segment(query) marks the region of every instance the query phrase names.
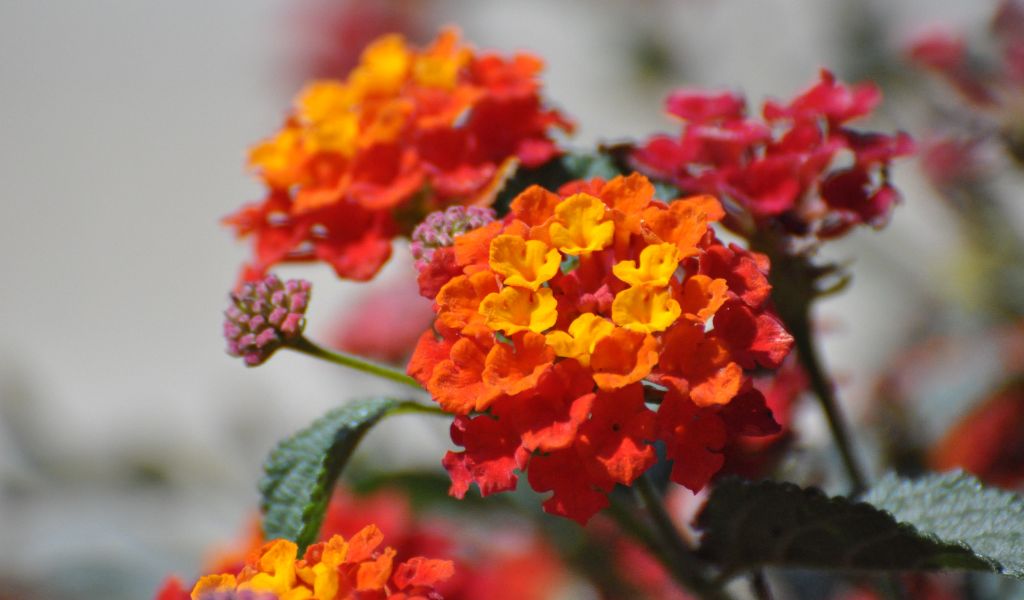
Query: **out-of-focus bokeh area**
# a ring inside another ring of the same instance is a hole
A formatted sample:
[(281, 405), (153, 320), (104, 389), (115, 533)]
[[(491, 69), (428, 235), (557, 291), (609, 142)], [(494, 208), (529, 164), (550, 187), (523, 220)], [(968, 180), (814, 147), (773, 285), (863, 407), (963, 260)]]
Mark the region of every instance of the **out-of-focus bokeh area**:
[[(1001, 47), (991, 28), (998, 2), (942, 0), (668, 0), (622, 1), (272, 0), (185, 2), (10, 0), (0, 3), (0, 177), (4, 220), (0, 237), (0, 599), (148, 598), (167, 571), (193, 577), (211, 547), (237, 539), (256, 509), (260, 463), (274, 442), (346, 399), (391, 390), (386, 384), (287, 352), (252, 371), (224, 355), (220, 315), (247, 251), (217, 220), (262, 192), (243, 167), (246, 147), (274, 131), (298, 88), (310, 78), (343, 74), (369, 39), (393, 29), (424, 43), (444, 24), (456, 24), (477, 47), (532, 51), (546, 60), (546, 95), (580, 125), (572, 144), (580, 147), (677, 128), (661, 111), (664, 94), (679, 85), (741, 89), (755, 105), (766, 96), (789, 97), (812, 82), (823, 65), (847, 81), (874, 80), (886, 94), (873, 128), (908, 131), (918, 142), (918, 158), (900, 161), (893, 177), (904, 198), (885, 230), (863, 231), (827, 250), (854, 274), (849, 289), (820, 305), (819, 325), (844, 406), (856, 422), (865, 458), (877, 465), (888, 459), (906, 470), (968, 465), (999, 485), (1020, 486), (1024, 449), (1004, 427), (1024, 423), (1024, 393), (1017, 378), (1024, 370), (1024, 210), (1020, 161), (1024, 153), (1024, 60)], [(388, 318), (354, 322), (345, 317), (368, 293), (409, 279), (409, 254), (401, 248), (373, 284), (340, 283), (326, 266), (280, 268), (279, 273), (316, 282), (308, 332), (317, 339), (339, 344), (359, 326), (388, 337)], [(372, 431), (357, 459), (365, 470), (435, 468), (448, 443), (443, 423), (403, 416)], [(830, 469), (800, 463), (800, 450), (829, 444), (819, 413), (810, 405), (798, 413), (798, 450), (783, 474)], [(971, 57), (961, 65), (949, 43), (961, 35)], [(995, 28), (1023, 41), (1019, 17)], [(576, 584), (564, 583), (561, 597), (591, 597)]]

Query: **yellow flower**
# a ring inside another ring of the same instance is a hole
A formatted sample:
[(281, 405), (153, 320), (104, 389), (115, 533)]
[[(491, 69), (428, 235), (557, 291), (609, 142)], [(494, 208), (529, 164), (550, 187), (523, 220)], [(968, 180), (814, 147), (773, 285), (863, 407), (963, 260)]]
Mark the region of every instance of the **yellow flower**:
[(205, 575), (198, 580), (192, 591), (191, 596), (194, 600), (201, 598), (215, 592), (226, 592), (235, 591), (237, 584), (236, 576), (229, 574), (215, 574), (213, 575)]
[(471, 60), (472, 54), (468, 48), (459, 45), (459, 36), (456, 30), (448, 29), (443, 32), (428, 51), (418, 56), (413, 66), (413, 77), (417, 83), (421, 85), (449, 90), (455, 87), (459, 71)]
[(598, 342), (613, 331), (615, 327), (612, 323), (601, 317), (592, 313), (583, 313), (569, 325), (568, 332), (560, 331), (554, 331), (546, 335), (548, 345), (552, 347), (558, 356), (576, 359), (582, 366), (587, 367), (590, 363), (590, 356)]
[(296, 544), (288, 540), (278, 539), (266, 545), (261, 552), (258, 564), (259, 572), (250, 579), (238, 586), (238, 590), (270, 591), (284, 598), (286, 593), (293, 590), (296, 581), (295, 560), (298, 549)]
[(294, 126), (285, 126), (277, 135), (270, 139), (264, 141), (252, 148), (249, 154), (248, 161), (250, 167), (259, 171), (269, 184), (282, 188), (286, 188), (300, 182), (302, 175), (301, 170), (295, 166), (301, 164), (303, 155), (302, 144), (302, 133), (300, 129)]
[(681, 306), (671, 295), (671, 290), (664, 288), (657, 288), (649, 286), (639, 286), (629, 288), (618, 293), (615, 297), (612, 304), (612, 317), (614, 322), (626, 329), (642, 333), (648, 333), (664, 331), (676, 321), (681, 313)]
[(493, 239), (489, 248), (489, 262), (491, 269), (505, 278), (504, 283), (509, 286), (516, 286), (536, 290), (545, 282), (551, 279), (558, 271), (561, 260), (561, 256), (557, 250), (549, 248), (544, 242), (535, 240), (526, 241), (521, 237), (513, 235), (500, 235)]
[(353, 91), (360, 99), (369, 95), (390, 95), (396, 93), (404, 83), (412, 61), (412, 55), (402, 35), (392, 34), (380, 38), (366, 48), (361, 56), (359, 65), (350, 73), (347, 82)]
[(359, 114), (355, 109), (351, 89), (343, 83), (335, 81), (318, 81), (307, 86), (300, 95), (297, 101), (297, 114), (305, 127), (303, 132), (310, 151), (336, 152), (349, 157), (355, 152), (359, 133)]
[(613, 265), (613, 272), (616, 277), (632, 286), (651, 285), (657, 287), (667, 286), (678, 266), (680, 259), (680, 253), (678, 247), (671, 242), (648, 246), (641, 251), (639, 258), (639, 267), (634, 260), (621, 261)]
[(313, 597), (318, 600), (322, 598), (329, 600), (336, 597), (339, 589), (339, 574), (338, 567), (344, 563), (348, 554), (349, 544), (340, 536), (334, 536), (324, 544), (320, 562), (306, 569), (312, 571), (312, 578), (306, 573), (302, 573), (307, 580), (311, 579), (313, 590)]
[(613, 222), (604, 218), (607, 208), (603, 201), (587, 194), (580, 193), (571, 196), (558, 204), (555, 208), (556, 221), (549, 226), (549, 235), (552, 243), (564, 253), (572, 255), (586, 255), (605, 248), (611, 243), (615, 226)]
[(490, 294), (480, 303), (479, 312), (485, 317), (487, 325), (493, 330), (502, 331), (509, 335), (528, 330), (540, 333), (553, 326), (557, 319), (557, 303), (550, 289), (544, 288), (533, 291), (515, 287), (505, 287), (500, 292)]

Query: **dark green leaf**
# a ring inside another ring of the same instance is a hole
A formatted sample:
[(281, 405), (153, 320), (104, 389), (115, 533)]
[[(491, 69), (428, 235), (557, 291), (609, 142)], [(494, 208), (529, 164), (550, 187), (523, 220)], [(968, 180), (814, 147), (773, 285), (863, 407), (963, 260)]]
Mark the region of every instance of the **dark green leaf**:
[(996, 571), (1019, 578), (1024, 578), (1024, 498), (1008, 491), (986, 487), (974, 477), (962, 472), (931, 475), (917, 480), (904, 480), (891, 475), (884, 478), (865, 495), (863, 500), (890, 513), (897, 519), (941, 540), (969, 547), (977, 556), (990, 563)]
[(336, 481), (354, 449), (368, 429), (387, 414), (401, 407), (403, 402), (385, 397), (355, 401), (331, 411), (306, 428), (280, 443), (271, 453), (264, 464), (265, 475), (259, 485), (263, 514), (263, 531), (267, 538), (285, 538), (298, 543), (301, 552), (316, 540), (324, 514)]
[(830, 498), (817, 489), (803, 489), (790, 483), (770, 482), (752, 483), (734, 479), (724, 481), (715, 487), (705, 508), (698, 518), (698, 526), (705, 531), (700, 550), (702, 556), (717, 563), (729, 573), (765, 565), (800, 568), (866, 570), (965, 569), (992, 570), (994, 561), (978, 556), (961, 542), (940, 539), (921, 533), (911, 525), (899, 522), (891, 515), (868, 504), (841, 497)]

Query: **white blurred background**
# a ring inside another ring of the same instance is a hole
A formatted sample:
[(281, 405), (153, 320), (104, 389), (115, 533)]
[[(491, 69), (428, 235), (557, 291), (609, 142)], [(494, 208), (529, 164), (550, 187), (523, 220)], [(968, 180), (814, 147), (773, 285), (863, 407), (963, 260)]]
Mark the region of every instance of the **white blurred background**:
[[(167, 571), (191, 576), (211, 543), (232, 538), (255, 507), (260, 461), (273, 442), (345, 399), (388, 388), (291, 354), (251, 371), (225, 355), (219, 329), (227, 292), (247, 251), (217, 220), (262, 192), (242, 167), (247, 146), (274, 130), (303, 78), (301, 13), (324, 0), (149, 1), (135, 0), (0, 0), (0, 501), (0, 598), (146, 598)], [(764, 95), (787, 97), (811, 83), (821, 65), (853, 80), (864, 75), (869, 58), (896, 52), (905, 35), (932, 21), (979, 29), (994, 3), (963, 0), (755, 0), (454, 2), (408, 2), (426, 31), (454, 22), (477, 47), (532, 50), (547, 60), (547, 95), (579, 121), (578, 145), (673, 128), (661, 114), (661, 97), (678, 84), (740, 88), (757, 104)], [(831, 254), (854, 259), (855, 283), (845, 295), (822, 306), (830, 364), (846, 383), (841, 396), (854, 414), (871, 390), (872, 378), (921, 315), (919, 295), (943, 294), (953, 232), (946, 216), (932, 204), (912, 161), (903, 161), (895, 176), (906, 197), (891, 227), (880, 233), (862, 231)], [(446, 446), (443, 429), (405, 417), (373, 433), (368, 441), (373, 460), (435, 464)], [(325, 267), (281, 269), (317, 282), (309, 321), (314, 338), (366, 287), (338, 282)], [(876, 125), (888, 130), (919, 127), (913, 99), (891, 89)], [(871, 33), (858, 43), (857, 26)]]

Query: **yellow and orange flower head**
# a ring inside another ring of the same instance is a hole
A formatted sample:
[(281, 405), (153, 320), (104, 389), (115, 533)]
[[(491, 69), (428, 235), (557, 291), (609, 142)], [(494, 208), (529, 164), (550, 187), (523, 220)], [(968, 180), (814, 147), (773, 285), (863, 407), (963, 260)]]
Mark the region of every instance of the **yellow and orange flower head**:
[(266, 200), (246, 206), (225, 220), (242, 237), (253, 237), (254, 255), (243, 276), (256, 279), (275, 263), (322, 260), (331, 265), (340, 277), (362, 280), (372, 277), (390, 255), (392, 237), (408, 232), (409, 224), (430, 212), (448, 206), (489, 205), (506, 173), (515, 166), (538, 167), (561, 153), (550, 135), (557, 130), (569, 132), (573, 125), (557, 111), (546, 107), (540, 96), (540, 60), (528, 55), (503, 56), (479, 52), (462, 41), (455, 29), (446, 29), (426, 48), (411, 47), (400, 35), (387, 35), (370, 44), (345, 79), (313, 81), (300, 90), (281, 129), (251, 149), (248, 165), (267, 187)]
[(238, 574), (219, 574), (203, 576), (196, 584), (191, 595), (192, 600), (224, 597), (233, 592), (249, 592), (252, 599), (297, 600), (352, 600), (359, 598), (403, 599), (410, 597), (440, 597), (433, 587), (452, 576), (454, 569), (452, 562), (417, 557), (395, 566), (396, 551), (391, 548), (378, 549), (383, 541), (383, 533), (371, 524), (346, 540), (340, 534), (309, 547), (302, 559), (297, 559), (297, 546), (292, 542), (280, 539), (269, 542), (252, 555)]
[(424, 270), (431, 274), (431, 285), (420, 287), (435, 300), (436, 326), (421, 338), (408, 369), (456, 419), (451, 434), (464, 451), (447, 455), (443, 461), (452, 478), (451, 494), (461, 497), (475, 481), (484, 495), (515, 487), (515, 470), (525, 471), (534, 490), (554, 492), (545, 503), (546, 510), (584, 522), (607, 503), (607, 494), (615, 484), (629, 484), (654, 463), (653, 441), (662, 439), (674, 464), (673, 479), (696, 490), (702, 488), (720, 467), (728, 436), (771, 434), (778, 428), (747, 373), (755, 369), (777, 369), (793, 342), (770, 306), (766, 258), (720, 242), (709, 225), (724, 215), (719, 203), (706, 195), (666, 202), (656, 199), (653, 185), (643, 176), (634, 174), (613, 179), (569, 183), (556, 193), (534, 186), (513, 199), (508, 216), (457, 237), (452, 251), (435, 253)]

